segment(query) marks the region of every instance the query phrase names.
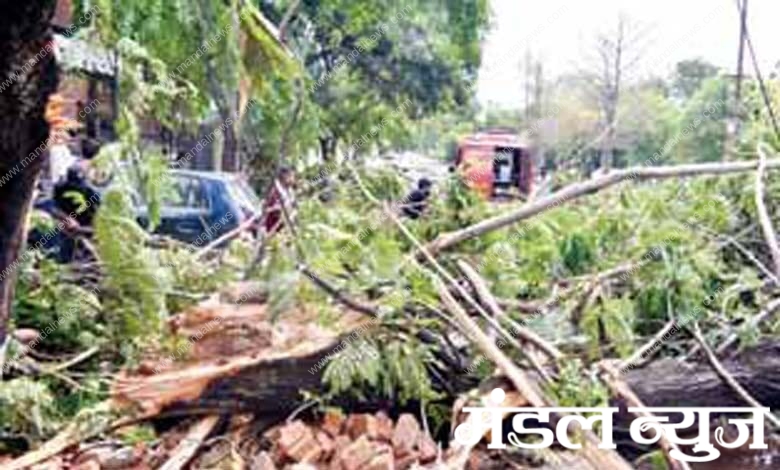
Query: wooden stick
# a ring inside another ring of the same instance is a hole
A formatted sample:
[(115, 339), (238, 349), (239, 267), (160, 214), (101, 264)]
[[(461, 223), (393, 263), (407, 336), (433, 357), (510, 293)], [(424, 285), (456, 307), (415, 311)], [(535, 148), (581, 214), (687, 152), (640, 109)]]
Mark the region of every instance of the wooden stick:
[[(479, 298), (483, 301), (494, 316), (501, 319), (512, 321), (501, 308), (493, 295), (488, 288), (484, 280), (476, 271), (473, 267), (463, 260), (459, 260), (457, 263), (460, 269), (472, 284)], [(557, 360), (563, 358), (563, 354), (554, 346), (531, 330), (521, 325), (516, 322), (512, 322), (513, 332), (523, 340), (533, 345), (552, 359)]]
[(240, 225), (231, 231), (217, 238), (201, 249), (195, 254), (195, 259), (201, 258), (207, 253), (214, 249), (217, 246), (227, 240), (231, 239), (247, 229), (264, 215), (263, 211), (260, 211), (245, 221)]
[[(495, 298), (489, 290), (484, 280), (469, 264), (462, 260), (458, 260), (458, 265), (460, 269), (469, 280), (476, 291), (478, 299), (485, 304), (492, 315), (499, 320), (508, 320), (508, 317), (498, 304)], [(521, 325), (515, 324), (516, 330), (510, 333), (513, 339), (517, 336), (528, 338), (533, 338), (533, 340), (525, 340), (546, 353), (555, 360), (557, 354), (562, 358), (562, 354), (540, 337), (530, 330)], [(534, 348), (524, 349), (518, 344), (517, 348), (522, 351), (532, 366), (546, 382), (552, 383), (552, 378), (548, 372), (544, 367), (542, 359)], [(495, 335), (492, 330), (488, 330), (488, 336), (492, 341), (496, 341)], [(541, 347), (537, 345), (545, 344)]]
[[(461, 444), (456, 440), (452, 440), (450, 444), (446, 466), (433, 468), (452, 469), (463, 469), (468, 468), (467, 463), (473, 449), (479, 442), (467, 445)], [(527, 406), (529, 402), (517, 392), (509, 390), (506, 394), (502, 406), (508, 408), (514, 408)], [(469, 400), (466, 396), (460, 396), (453, 406), (453, 412), (451, 422), (452, 424), (451, 435), (454, 431), (455, 427), (458, 423), (458, 417), (461, 413), (463, 408)], [(478, 414), (474, 413), (470, 413), (466, 418), (465, 422), (472, 426), (480, 426), (482, 417)], [(490, 393), (481, 393), (477, 402), (483, 406), (491, 406), (490, 397)], [(486, 437), (490, 434), (490, 429), (486, 429), (481, 436)], [(506, 417), (509, 413), (502, 413), (502, 418)]]
[[(627, 384), (620, 379), (620, 373), (606, 361), (602, 361), (599, 365), (603, 372), (602, 378), (605, 383), (610, 389), (614, 395), (624, 398), (628, 407), (647, 408), (635, 393), (631, 389)], [(691, 470), (686, 462), (673, 459), (670, 455), (670, 451), (675, 450), (680, 451), (677, 445), (668, 439), (664, 433), (661, 433), (661, 437), (659, 444), (671, 469), (686, 470)], [(653, 417), (652, 413), (645, 411), (634, 412), (638, 417)]]
[(661, 330), (660, 330), (641, 347), (636, 351), (629, 358), (622, 362), (620, 369), (623, 369), (630, 366), (635, 367), (640, 366), (646, 362), (649, 358), (644, 356), (654, 348), (656, 343), (661, 341), (664, 336), (676, 325), (676, 320), (669, 320), (664, 326)]
[[(546, 407), (551, 405), (537, 389), (529, 377), (512, 362), (487, 336), (455, 300), (443, 283), (439, 281), (439, 293), (442, 300), (449, 310), (462, 325), (466, 334), (480, 350), (504, 372), (521, 395), (534, 407)], [(599, 440), (591, 431), (581, 430), (584, 440), (582, 452), (585, 459), (596, 469), (623, 469), (630, 470), (631, 466), (614, 451), (597, 448)]]
[(180, 470), (185, 467), (194, 456), (203, 443), (205, 439), (211, 432), (220, 420), (220, 417), (216, 415), (209, 415), (197, 422), (191, 427), (184, 438), (179, 443), (172, 453), (170, 458), (160, 468), (160, 470)]
[(50, 372), (58, 372), (69, 368), (74, 365), (79, 363), (87, 359), (99, 351), (100, 348), (97, 346), (93, 346), (85, 351), (70, 359), (62, 363), (46, 368), (45, 367), (45, 371)]
[[(723, 175), (751, 171), (758, 167), (759, 161), (711, 163), (647, 167), (635, 167), (617, 171), (603, 176), (567, 186), (549, 196), (538, 199), (506, 213), (489, 218), (463, 229), (441, 235), (426, 246), (429, 252), (434, 254), (467, 240), (510, 225), (529, 218), (571, 200), (592, 194), (625, 181), (638, 182), (643, 180), (708, 175)], [(780, 167), (780, 158), (766, 161), (765, 168), (772, 169)]]
[[(14, 460), (3, 465), (3, 470), (22, 470), (47, 460), (82, 442), (106, 432), (141, 422), (156, 416), (156, 413), (143, 413), (134, 416), (124, 417), (107, 424), (100, 423), (88, 429), (82, 429), (85, 423), (73, 422), (51, 439), (35, 450), (20, 456)], [(105, 401), (95, 407), (110, 406), (110, 401)]]
[[(456, 281), (426, 249), (422, 244), (408, 229), (391, 210), (386, 204), (385, 208), (386, 212), (390, 218), (399, 228), (404, 236), (413, 243), (427, 261), (434, 269), (438, 275), (442, 278), (472, 307), (494, 328), (498, 331), (510, 342), (514, 342), (513, 337), (499, 324), (497, 320), (487, 313), (483, 307)], [(419, 263), (415, 257), (410, 257), (414, 262)]]
[[(745, 390), (725, 368), (720, 362), (702, 335), (697, 323), (694, 323), (693, 327), (689, 329), (694, 337), (700, 345), (706, 356), (710, 365), (719, 377), (747, 403), (752, 407), (759, 408), (763, 408), (763, 406)], [(775, 429), (780, 429), (780, 420), (768, 411), (765, 414), (766, 418), (771, 422)]]
[[(780, 298), (775, 298), (766, 305), (765, 309), (751, 319), (746, 328), (756, 328), (764, 321), (773, 315), (780, 307)], [(718, 354), (721, 354), (737, 341), (739, 337), (737, 333), (731, 333), (716, 350)]]
[(339, 303), (359, 313), (375, 317), (379, 316), (379, 311), (372, 306), (361, 304), (358, 302), (353, 300), (346, 294), (323, 279), (318, 276), (308, 267), (304, 265), (300, 265), (298, 269), (304, 274), (317, 286), (330, 295)]
[(780, 276), (780, 245), (778, 245), (777, 236), (764, 201), (764, 195), (765, 191), (764, 180), (767, 161), (766, 154), (763, 149), (763, 145), (759, 144), (757, 148), (759, 159), (758, 167), (756, 175), (755, 192), (755, 200), (758, 219), (771, 254), (774, 266), (774, 272), (775, 276)]

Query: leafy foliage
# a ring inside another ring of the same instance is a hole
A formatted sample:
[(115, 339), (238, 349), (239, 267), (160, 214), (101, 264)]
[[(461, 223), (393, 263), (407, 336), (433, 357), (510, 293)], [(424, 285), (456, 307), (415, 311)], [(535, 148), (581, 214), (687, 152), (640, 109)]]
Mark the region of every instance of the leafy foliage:
[[(439, 395), (434, 391), (431, 380), (425, 365), (434, 361), (431, 350), (415, 342), (396, 340), (386, 343), (365, 343), (362, 348), (373, 347), (377, 354), (359, 354), (359, 361), (355, 354), (343, 353), (335, 357), (328, 363), (323, 379), (330, 389), (331, 393), (353, 395), (363, 398), (368, 391), (398, 401), (403, 404), (410, 400), (420, 400), (429, 402), (438, 399)], [(349, 346), (356, 349), (361, 346)]]
[[(409, 124), (404, 118), (418, 118), (431, 113), (451, 103), (466, 104), (471, 98), (467, 84), (476, 76), (476, 69), (479, 64), (479, 40), (487, 23), (488, 5), (485, 0), (416, 2), (401, 4), (384, 0), (361, 1), (345, 0), (303, 1), (292, 18), (290, 38), (300, 52), (311, 80), (307, 87), (317, 108), (318, 137), (322, 143), (325, 158), (331, 158), (339, 141), (354, 142), (381, 124), (381, 138), (395, 143), (408, 132)], [(290, 2), (281, 2), (276, 6), (267, 1), (261, 7), (274, 21), (281, 19)], [(394, 110), (405, 102), (410, 102), (398, 116)]]
[(24, 377), (9, 382), (0, 384), (0, 429), (5, 428), (22, 435), (31, 440), (43, 438), (60, 426), (60, 416), (55, 406), (54, 395), (45, 382)]

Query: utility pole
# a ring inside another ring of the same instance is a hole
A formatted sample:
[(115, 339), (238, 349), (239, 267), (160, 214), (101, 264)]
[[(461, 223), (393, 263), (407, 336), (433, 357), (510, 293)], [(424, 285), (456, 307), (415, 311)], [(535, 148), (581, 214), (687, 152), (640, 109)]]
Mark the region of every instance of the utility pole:
[(534, 119), (541, 119), (543, 112), (543, 67), (541, 61), (537, 61), (534, 65), (534, 102), (533, 115)]
[(746, 44), (747, 25), (748, 0), (743, 0), (742, 6), (740, 10), (740, 32), (738, 52), (737, 75), (735, 92), (734, 115), (735, 119), (734, 124), (734, 141), (735, 145), (741, 133), (741, 125), (743, 116), (742, 103), (742, 85), (744, 73), (743, 69), (745, 42)]
[(732, 156), (736, 154), (736, 148), (741, 132), (742, 110), (742, 85), (744, 74), (744, 53), (746, 40), (747, 22), (748, 0), (743, 0), (739, 6), (740, 26), (737, 65), (737, 70), (735, 80), (735, 91), (729, 117), (726, 124), (726, 141), (724, 146), (723, 161), (729, 161)]
[(742, 6), (740, 10), (740, 30), (737, 67), (737, 74), (735, 96), (736, 104), (738, 108), (737, 115), (741, 117), (741, 109), (740, 111), (743, 73), (744, 50), (746, 39), (747, 20), (748, 0), (743, 0)]
[(531, 106), (532, 71), (532, 57), (530, 49), (526, 48), (523, 70), (524, 72), (524, 108), (526, 125), (531, 121), (531, 114), (530, 112)]

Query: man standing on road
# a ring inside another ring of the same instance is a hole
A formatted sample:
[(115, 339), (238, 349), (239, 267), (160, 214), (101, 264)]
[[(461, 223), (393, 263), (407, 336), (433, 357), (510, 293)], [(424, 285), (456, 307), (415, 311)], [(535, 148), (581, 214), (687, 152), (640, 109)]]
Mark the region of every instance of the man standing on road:
[(295, 201), (293, 192), (295, 184), (295, 177), (291, 168), (287, 167), (282, 167), (277, 178), (273, 182), (273, 186), (266, 201), (264, 203), (264, 226), (268, 235), (273, 235), (283, 228), (284, 224), (284, 219), (283, 208), (288, 214), (291, 220), (295, 220)]

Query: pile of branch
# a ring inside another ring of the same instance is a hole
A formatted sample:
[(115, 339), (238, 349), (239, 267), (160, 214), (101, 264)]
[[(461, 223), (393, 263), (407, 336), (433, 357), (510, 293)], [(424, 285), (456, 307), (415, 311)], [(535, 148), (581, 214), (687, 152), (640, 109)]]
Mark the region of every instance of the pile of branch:
[[(576, 454), (555, 451), (558, 457), (522, 456), (520, 461), (497, 463), (484, 446), (464, 447), (453, 443), (447, 451), (439, 451), (414, 418), (401, 416), (395, 423), (383, 415), (353, 415), (337, 426), (327, 421), (304, 422), (293, 419), (269, 433), (266, 428), (296, 413), (305, 402), (302, 390), (320, 390), (322, 365), (332, 357), (342, 338), (357, 332), (370, 335), (376, 308), (357, 301), (307, 270), (304, 259), (298, 259), (300, 270), (344, 308), (336, 322), (327, 326), (319, 325), (317, 313), (303, 308), (283, 313), (274, 323), (268, 306), (262, 303), (207, 302), (169, 319), (169, 328), (190, 343), (185, 354), (161, 348), (151, 352), (136, 369), (123, 372), (113, 385), (109, 405), (112, 410), (132, 417), (81, 433), (68, 430), (39, 449), (5, 465), (9, 468), (23, 468), (48, 460), (68, 451), (81, 455), (85, 443), (109, 430), (143, 420), (169, 416), (198, 416), (167, 451), (162, 468), (179, 469), (204, 456), (202, 451), (213, 446), (214, 435), (251, 435), (256, 444), (252, 452), (238, 460), (259, 459), (269, 468), (315, 463), (321, 468), (407, 468), (413, 464), (435, 468), (480, 468), (491, 465), (520, 468), (539, 457), (551, 468), (631, 469), (628, 452), (597, 449), (598, 439), (591, 430), (575, 429), (584, 448)], [(766, 169), (780, 167), (780, 160), (630, 169), (571, 186), (511, 212), (440, 237), (428, 246), (416, 239), (396, 216), (390, 218), (414, 245), (420, 257), (409, 257), (436, 281), (447, 326), (469, 340), (474, 351), (488, 359), (505, 379), (508, 406), (555, 407), (555, 399), (544, 390), (566, 355), (521, 324), (513, 323), (503, 311), (504, 303), (492, 296), (489, 284), (465, 262), (457, 264), (471, 288), (458, 281), (436, 260), (436, 254), (462, 241), (531, 217), (558, 201), (569, 201), (625, 181), (739, 172), (757, 169), (760, 182)], [(622, 409), (616, 428), (626, 427), (631, 418), (623, 409), (627, 406), (739, 406), (750, 400), (772, 408), (780, 404), (780, 344), (769, 342), (722, 361), (699, 334), (693, 333), (705, 354), (695, 364), (664, 358), (621, 375), (616, 364), (601, 363), (601, 376)], [(460, 399), (453, 411), (453, 426), (461, 419), (459, 409), (465, 403)], [(251, 428), (260, 424), (264, 429), (259, 444)], [(763, 221), (766, 237), (774, 237), (774, 230)], [(687, 468), (684, 464), (668, 459), (671, 468)], [(667, 453), (674, 445), (662, 440), (661, 448)], [(507, 354), (525, 359), (523, 366)], [(291, 233), (296, 236), (295, 227), (287, 217)], [(510, 348), (497, 346), (503, 340)], [(239, 451), (229, 446), (230, 455)]]

